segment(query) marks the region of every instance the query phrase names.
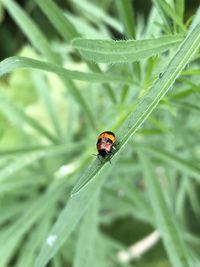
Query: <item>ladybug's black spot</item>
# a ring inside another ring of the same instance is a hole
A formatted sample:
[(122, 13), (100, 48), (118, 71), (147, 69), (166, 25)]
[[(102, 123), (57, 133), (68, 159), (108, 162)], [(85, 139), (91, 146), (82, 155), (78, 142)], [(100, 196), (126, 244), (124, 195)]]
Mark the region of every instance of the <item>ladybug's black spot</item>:
[(104, 142), (112, 144), (114, 142), (109, 138), (103, 138), (103, 140)]

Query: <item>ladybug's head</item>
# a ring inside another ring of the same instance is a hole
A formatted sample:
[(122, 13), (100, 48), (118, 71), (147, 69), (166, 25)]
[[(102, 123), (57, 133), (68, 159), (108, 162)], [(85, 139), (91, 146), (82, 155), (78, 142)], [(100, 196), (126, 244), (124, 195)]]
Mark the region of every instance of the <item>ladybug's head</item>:
[(104, 158), (107, 154), (108, 156), (108, 152), (104, 149), (102, 149), (97, 152), (99, 152), (99, 156), (100, 155)]

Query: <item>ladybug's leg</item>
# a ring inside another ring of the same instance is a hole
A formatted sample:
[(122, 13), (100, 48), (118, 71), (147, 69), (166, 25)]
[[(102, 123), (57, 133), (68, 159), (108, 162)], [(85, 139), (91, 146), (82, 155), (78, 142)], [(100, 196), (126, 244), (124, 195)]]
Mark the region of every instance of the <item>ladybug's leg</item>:
[(112, 146), (114, 150), (116, 150), (120, 143), (121, 142), (117, 141), (112, 145), (114, 146)]
[(114, 154), (111, 152), (110, 152), (107, 154), (109, 158), (108, 159), (110, 164), (112, 164), (111, 159), (112, 158)]

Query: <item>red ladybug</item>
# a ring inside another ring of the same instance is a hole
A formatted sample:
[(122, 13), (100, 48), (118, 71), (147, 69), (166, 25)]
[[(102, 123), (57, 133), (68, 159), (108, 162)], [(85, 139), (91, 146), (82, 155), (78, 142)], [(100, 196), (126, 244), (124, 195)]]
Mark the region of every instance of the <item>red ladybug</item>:
[(114, 133), (110, 131), (107, 131), (103, 132), (99, 135), (96, 146), (97, 146), (98, 154), (97, 156), (99, 156), (99, 155), (104, 158), (109, 155), (112, 155), (114, 150), (116, 149), (115, 146), (116, 138)]

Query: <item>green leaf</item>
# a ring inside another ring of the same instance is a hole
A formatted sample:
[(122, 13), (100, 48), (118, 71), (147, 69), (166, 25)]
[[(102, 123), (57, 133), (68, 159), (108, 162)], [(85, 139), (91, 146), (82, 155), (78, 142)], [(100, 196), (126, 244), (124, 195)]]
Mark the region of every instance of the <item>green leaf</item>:
[(30, 152), (20, 156), (19, 155), (8, 164), (5, 165), (4, 168), (1, 168), (0, 173), (0, 182), (6, 179), (17, 172), (18, 171), (34, 163), (40, 159), (44, 158), (55, 157), (59, 155), (68, 154), (69, 152), (69, 155), (73, 149), (74, 152), (77, 148), (79, 150), (80, 145), (79, 143), (77, 144), (69, 145), (69, 144), (65, 146), (63, 145), (50, 147), (46, 147), (46, 149), (39, 149), (36, 151)]
[(184, 25), (182, 21), (182, 16), (180, 19), (179, 12), (177, 15), (177, 13), (166, 1), (162, 0), (153, 0), (153, 2), (158, 9), (163, 14), (163, 18), (165, 18), (165, 24), (167, 21), (167, 23), (170, 29), (171, 27), (170, 22), (169, 18), (170, 18), (180, 27), (183, 32), (186, 30)]
[(74, 262), (73, 266), (76, 267), (85, 267), (92, 266), (93, 263), (96, 258), (96, 251), (95, 246), (97, 234), (97, 226), (98, 208), (98, 204), (99, 198), (98, 194), (96, 194), (92, 204), (90, 206), (87, 210), (81, 223), (78, 238), (75, 257), (74, 258)]
[(22, 108), (20, 107), (19, 107), (1, 92), (0, 95), (0, 104), (1, 112), (5, 114), (13, 123), (17, 125), (23, 129), (26, 125), (26, 124), (30, 126), (30, 127), (38, 132), (49, 140), (54, 143), (59, 143), (59, 140), (50, 133), (49, 132), (49, 131), (40, 124), (33, 118), (26, 114)]
[(179, 229), (171, 211), (166, 202), (164, 194), (159, 182), (158, 178), (155, 174), (149, 161), (143, 152), (139, 152), (140, 159), (142, 164), (142, 168), (144, 171), (145, 180), (147, 189), (149, 194), (149, 200), (151, 204), (154, 214), (156, 221), (156, 226), (159, 230), (172, 266), (181, 267), (192, 267), (192, 266), (189, 260), (189, 254), (186, 248), (182, 238), (180, 229)]
[(190, 26), (190, 31), (194, 29), (194, 27), (196, 27), (200, 22), (200, 8), (199, 6), (196, 12), (194, 17)]
[[(132, 1), (128, 0), (117, 0), (116, 3), (117, 10), (122, 21), (124, 26), (124, 34), (126, 37), (126, 39), (136, 39), (136, 24), (135, 22)], [(141, 76), (140, 76), (141, 74), (139, 62), (136, 62), (132, 65), (133, 71), (138, 80), (140, 80)]]
[(104, 10), (100, 8), (92, 2), (87, 1), (83, 0), (79, 1), (73, 0), (71, 0), (75, 6), (77, 6), (80, 10), (82, 14), (84, 13), (88, 20), (90, 20), (98, 26), (101, 21), (105, 23), (114, 29), (119, 32), (122, 32), (122, 27), (120, 22), (113, 17), (112, 17), (105, 12), (104, 11)]
[(139, 61), (146, 58), (157, 55), (169, 49), (178, 45), (183, 39), (183, 37), (179, 35), (172, 36), (164, 36), (156, 38), (143, 40), (114, 41), (112, 40), (96, 40), (80, 38), (74, 39), (72, 42), (72, 46), (78, 50), (85, 59), (92, 61), (99, 63), (125, 63), (130, 62)]
[(32, 201), (31, 205), (28, 205), (22, 214), (21, 213), (11, 227), (7, 231), (2, 234), (0, 242), (1, 243), (0, 260), (0, 266), (7, 266), (7, 264), (11, 258), (14, 251), (15, 251), (18, 244), (22, 238), (28, 231), (35, 222), (40, 218), (44, 218), (46, 213), (46, 212), (51, 213), (55, 203), (57, 202), (61, 194), (63, 194), (64, 190), (66, 191), (66, 186), (63, 186), (63, 182), (57, 180), (53, 182), (45, 194), (44, 194)]
[(176, 0), (175, 3), (176, 7), (176, 11), (178, 14), (180, 18), (180, 21), (183, 21), (185, 8), (185, 1), (183, 0)]
[(196, 105), (194, 105), (190, 103), (185, 102), (181, 102), (171, 101), (176, 105), (182, 107), (186, 109), (190, 109), (194, 111), (200, 112), (200, 107)]
[(29, 18), (26, 14), (15, 1), (9, 0), (2, 0), (4, 5), (6, 9), (15, 21), (23, 31), (26, 36), (34, 46), (37, 49), (50, 60), (57, 63), (59, 62), (58, 57), (54, 51), (52, 49), (49, 44), (49, 42), (44, 35), (31, 18)]
[(31, 231), (25, 243), (21, 248), (20, 252), (21, 252), (17, 261), (17, 263), (15, 267), (22, 267), (33, 266), (35, 260), (35, 256), (41, 244), (45, 237), (46, 236), (51, 224), (52, 218), (52, 213), (50, 213), (46, 212), (44, 217), (40, 220), (40, 222), (35, 228), (33, 231)]
[(67, 239), (76, 226), (79, 221), (91, 203), (98, 192), (101, 188), (107, 176), (112, 170), (112, 168), (105, 170), (104, 176), (100, 179), (95, 179), (88, 185), (86, 190), (82, 190), (78, 193), (72, 196), (69, 200), (66, 206), (60, 215), (50, 232), (47, 239), (52, 236), (55, 237), (53, 244), (49, 245), (46, 241), (44, 244), (37, 258), (35, 263), (35, 267), (41, 267), (45, 266), (48, 262), (55, 254), (61, 246)]
[(54, 104), (50, 91), (48, 87), (48, 84), (45, 82), (44, 75), (43, 75), (39, 73), (33, 73), (32, 76), (33, 76), (33, 80), (36, 86), (36, 91), (37, 89), (38, 96), (44, 104), (45, 107), (48, 115), (51, 121), (57, 135), (61, 138), (62, 138), (62, 133), (61, 126), (59, 122), (59, 115), (56, 110)]
[(0, 62), (0, 76), (15, 70), (17, 69), (26, 68), (30, 68), (42, 70), (54, 73), (61, 77), (65, 77), (67, 79), (86, 81), (92, 83), (90, 82), (111, 83), (116, 83), (114, 82), (121, 83), (130, 84), (134, 83), (132, 79), (131, 78), (117, 75), (101, 73), (87, 73), (76, 71), (72, 71), (59, 66), (58, 65), (28, 58), (15, 56), (6, 59)]
[(186, 173), (187, 173), (193, 177), (199, 182), (200, 182), (200, 167), (196, 165), (195, 164), (192, 160), (190, 161), (179, 157), (163, 149), (160, 149), (156, 147), (150, 146), (148, 146), (148, 145), (143, 148), (148, 151), (149, 151), (154, 154), (158, 157), (163, 159), (163, 160), (168, 162), (172, 164), (173, 166), (181, 171), (183, 171)]
[(1, 24), (4, 16), (4, 15), (2, 3), (0, 1), (0, 22)]
[(72, 39), (79, 36), (79, 35), (74, 27), (67, 18), (64, 14), (62, 10), (58, 7), (55, 1), (49, 0), (44, 0), (42, 1), (38, 0), (34, 0), (40, 8), (48, 18), (52, 24), (57, 30), (58, 32), (63, 38), (67, 43), (69, 43), (71, 39)]
[(117, 9), (121, 19), (123, 21), (124, 27), (124, 31), (127, 38), (136, 38), (136, 29), (135, 25), (133, 9), (132, 4), (133, 3), (129, 0), (117, 0), (116, 3)]

